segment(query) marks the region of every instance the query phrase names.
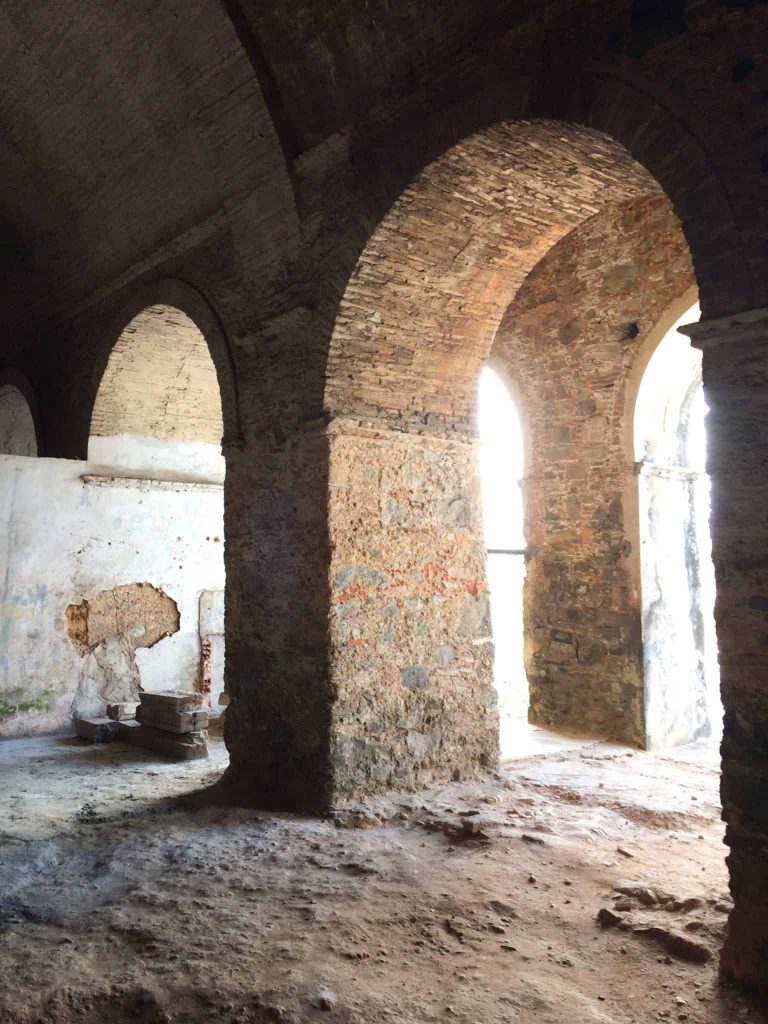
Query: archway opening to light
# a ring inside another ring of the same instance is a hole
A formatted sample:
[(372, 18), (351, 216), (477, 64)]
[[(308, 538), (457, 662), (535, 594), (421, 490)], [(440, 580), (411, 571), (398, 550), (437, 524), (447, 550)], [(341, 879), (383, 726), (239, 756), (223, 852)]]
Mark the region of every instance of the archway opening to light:
[(523, 600), (526, 546), (521, 485), (524, 463), (523, 433), (519, 413), (504, 380), (487, 365), (480, 373), (478, 404), (478, 419), (480, 442), (479, 455), (483, 518), (494, 647), (494, 682), (498, 695), (503, 734), (506, 719), (527, 722), (529, 695), (524, 663)]
[(634, 417), (635, 455), (639, 478), (643, 643), (647, 747), (657, 749), (698, 741), (718, 742), (723, 728), (714, 615), (715, 584), (709, 529), (709, 479), (706, 473), (706, 402), (702, 382), (701, 355), (676, 328), (699, 319), (698, 305), (686, 311), (660, 341), (648, 363), (639, 388)]

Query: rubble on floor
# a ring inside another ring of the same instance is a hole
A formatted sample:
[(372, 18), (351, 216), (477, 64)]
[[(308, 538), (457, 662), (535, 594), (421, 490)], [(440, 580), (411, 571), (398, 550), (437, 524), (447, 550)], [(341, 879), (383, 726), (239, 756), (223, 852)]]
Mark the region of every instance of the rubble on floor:
[(211, 709), (202, 703), (203, 696), (198, 692), (163, 691), (159, 692), (142, 692), (138, 703), (109, 704), (106, 718), (78, 718), (75, 723), (77, 735), (92, 742), (110, 742), (117, 738), (179, 760), (203, 758), (208, 756), (207, 731)]
[[(694, 1024), (758, 1024), (760, 1014), (718, 979), (717, 956), (728, 905), (716, 761), (590, 749), (513, 762), (487, 777), (338, 809), (334, 819), (320, 820), (221, 805), (211, 787), (228, 763), (223, 744), (211, 741), (211, 758), (184, 764), (150, 760), (142, 749), (125, 744), (93, 745), (51, 738), (0, 744), (0, 773), (8, 783), (0, 793), (4, 853), (0, 865), (0, 977), (15, 978), (0, 994), (1, 1024), (134, 1024), (199, 1024), (213, 1020), (228, 1024), (302, 1024), (323, 1019), (350, 1024), (414, 1024), (441, 1020), (470, 1024), (643, 1024), (666, 1019)], [(634, 927), (664, 929), (702, 943), (713, 955), (704, 962), (678, 957), (658, 934), (635, 932)], [(631, 927), (600, 927), (597, 908), (606, 909)]]

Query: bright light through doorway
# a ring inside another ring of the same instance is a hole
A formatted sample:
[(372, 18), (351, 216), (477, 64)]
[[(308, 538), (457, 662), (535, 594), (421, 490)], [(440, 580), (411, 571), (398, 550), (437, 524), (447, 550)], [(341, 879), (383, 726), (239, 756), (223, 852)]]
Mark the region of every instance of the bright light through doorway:
[(709, 480), (706, 474), (706, 403), (702, 382), (701, 355), (676, 328), (699, 319), (699, 306), (692, 307), (672, 326), (654, 351), (643, 376), (636, 403), (634, 429), (636, 462), (639, 473), (639, 503), (642, 571), (642, 606), (647, 746), (656, 749), (697, 741), (718, 741), (722, 725), (716, 638), (713, 613), (715, 586), (709, 531)]
[(488, 556), (487, 566), (491, 598), (491, 613), (495, 647), (494, 675), (502, 717), (526, 720), (528, 708), (528, 683), (525, 675), (523, 645), (523, 611), (522, 594), (525, 572), (523, 518), (521, 483), (524, 462), (523, 439), (519, 415), (504, 383), (494, 371), (487, 367), (481, 373), (479, 387), (480, 464), (485, 540)]

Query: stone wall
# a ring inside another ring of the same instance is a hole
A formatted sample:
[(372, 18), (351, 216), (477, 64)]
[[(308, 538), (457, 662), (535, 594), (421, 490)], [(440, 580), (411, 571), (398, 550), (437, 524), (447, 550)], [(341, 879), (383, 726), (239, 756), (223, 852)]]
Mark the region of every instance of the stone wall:
[(0, 454), (32, 457), (37, 455), (37, 445), (33, 418), (25, 397), (18, 388), (11, 384), (0, 384)]
[(765, 624), (768, 607), (768, 530), (764, 511), (768, 497), (768, 462), (765, 455), (768, 438), (768, 365), (766, 361), (768, 310), (758, 309), (736, 317), (698, 323), (689, 332), (695, 344), (703, 347), (703, 381), (710, 408), (707, 470), (712, 481), (710, 522), (717, 587), (715, 613), (718, 635), (721, 687), (724, 709), (722, 796), (731, 890), (736, 905), (730, 917), (722, 963), (726, 974), (748, 987), (765, 992), (768, 975), (768, 885), (765, 868), (768, 851), (768, 638)]
[[(198, 445), (180, 469), (180, 444), (165, 441), (165, 458), (187, 483), (136, 463), (136, 438), (125, 448), (117, 437), (99, 446), (100, 463), (0, 455), (0, 534), (4, 539), (0, 555), (0, 737), (71, 730), (71, 715), (103, 714), (107, 702), (134, 699), (138, 690), (198, 689), (200, 684), (201, 625), (199, 602), (201, 591), (224, 589), (222, 459), (215, 445)], [(223, 667), (219, 661), (211, 690), (221, 691)], [(206, 453), (209, 472), (207, 480), (198, 471)], [(122, 612), (114, 621), (99, 614), (109, 610)], [(155, 461), (160, 441), (148, 439)], [(195, 471), (200, 483), (188, 481)]]
[(631, 376), (648, 338), (671, 303), (692, 286), (693, 274), (688, 248), (668, 199), (657, 196), (618, 205), (591, 219), (554, 247), (532, 272), (507, 311), (494, 343), (491, 360), (502, 369), (518, 397), (527, 441), (524, 493), (526, 538), (532, 549), (525, 585), (526, 661), (531, 694), (530, 719), (539, 724), (643, 744), (645, 736), (638, 543), (631, 503), (637, 488), (631, 448)]
[(391, 788), (411, 788), (438, 779), (462, 776), (498, 760), (498, 728), (495, 692), (492, 685), (492, 643), (481, 517), (476, 444), (470, 441), (418, 436), (334, 421), (330, 437), (329, 518), (331, 549), (330, 649), (331, 681), (334, 696), (332, 754), (336, 793), (345, 796)]
[[(618, 141), (662, 186), (674, 203), (692, 250), (705, 318), (753, 308), (768, 302), (764, 192), (766, 165), (765, 5), (700, 0), (670, 20), (665, 4), (554, 2), (542, 5), (493, 0), (397, 5), (227, 3), (99, 5), (63, 0), (54, 19), (46, 2), (13, 0), (0, 50), (5, 76), (3, 111), (9, 142), (4, 151), (3, 357), (28, 377), (37, 395), (47, 454), (83, 459), (94, 396), (114, 338), (111, 323), (159, 281), (181, 279), (208, 299), (224, 342), (217, 368), (230, 360), (231, 388), (222, 387), (228, 474), (226, 502), (228, 674), (237, 692), (227, 734), (234, 782), (252, 798), (321, 807), (332, 789), (329, 644), (328, 440), (308, 440), (306, 432), (323, 414), (333, 330), (351, 275), (385, 214), (421, 172), (451, 147), (493, 125), (540, 118), (588, 126)], [(473, 286), (471, 317), (460, 297), (433, 290), (434, 306), (455, 313), (455, 345), (447, 361), (426, 361), (435, 409), (419, 409), (417, 387), (401, 398), (417, 431), (458, 382), (469, 387), (463, 360), (480, 366), (513, 288), (483, 295), (482, 261), (462, 279)], [(345, 337), (346, 357), (332, 363), (339, 409), (355, 416), (355, 405), (343, 406), (357, 343), (365, 350), (357, 365), (368, 369), (368, 316), (383, 315), (376, 301)], [(744, 640), (757, 661), (763, 630), (758, 608), (727, 615), (728, 587), (721, 598), (721, 630), (733, 630), (732, 658)], [(442, 333), (417, 287), (410, 302), (421, 323), (415, 341), (444, 355)], [(737, 527), (761, 516), (760, 494), (726, 473), (723, 488), (733, 486)], [(754, 729), (765, 729), (768, 713), (750, 689), (726, 687), (734, 716), (744, 703)], [(732, 433), (724, 417), (724, 451), (760, 443), (744, 426)], [(472, 254), (472, 234), (459, 226), (446, 266)], [(482, 199), (490, 224), (512, 204), (492, 187)], [(721, 532), (724, 563), (741, 542), (737, 532)], [(493, 315), (479, 326), (474, 313), (490, 298)], [(741, 853), (758, 878), (759, 858), (745, 846)], [(619, 554), (617, 574), (599, 582), (623, 591)], [(608, 543), (621, 537), (615, 508)], [(735, 787), (740, 779), (734, 759), (725, 762)], [(402, 354), (395, 336), (386, 340), (396, 361)], [(417, 258), (410, 266), (416, 283), (425, 267)], [(523, 181), (512, 197), (533, 198)]]

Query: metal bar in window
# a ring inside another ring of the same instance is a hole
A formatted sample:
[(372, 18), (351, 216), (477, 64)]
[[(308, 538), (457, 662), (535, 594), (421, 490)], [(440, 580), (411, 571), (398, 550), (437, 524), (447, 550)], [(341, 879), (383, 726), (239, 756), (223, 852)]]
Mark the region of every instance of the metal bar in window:
[(528, 555), (531, 550), (527, 547), (519, 549), (503, 549), (487, 548), (486, 550), (487, 554), (518, 555)]

